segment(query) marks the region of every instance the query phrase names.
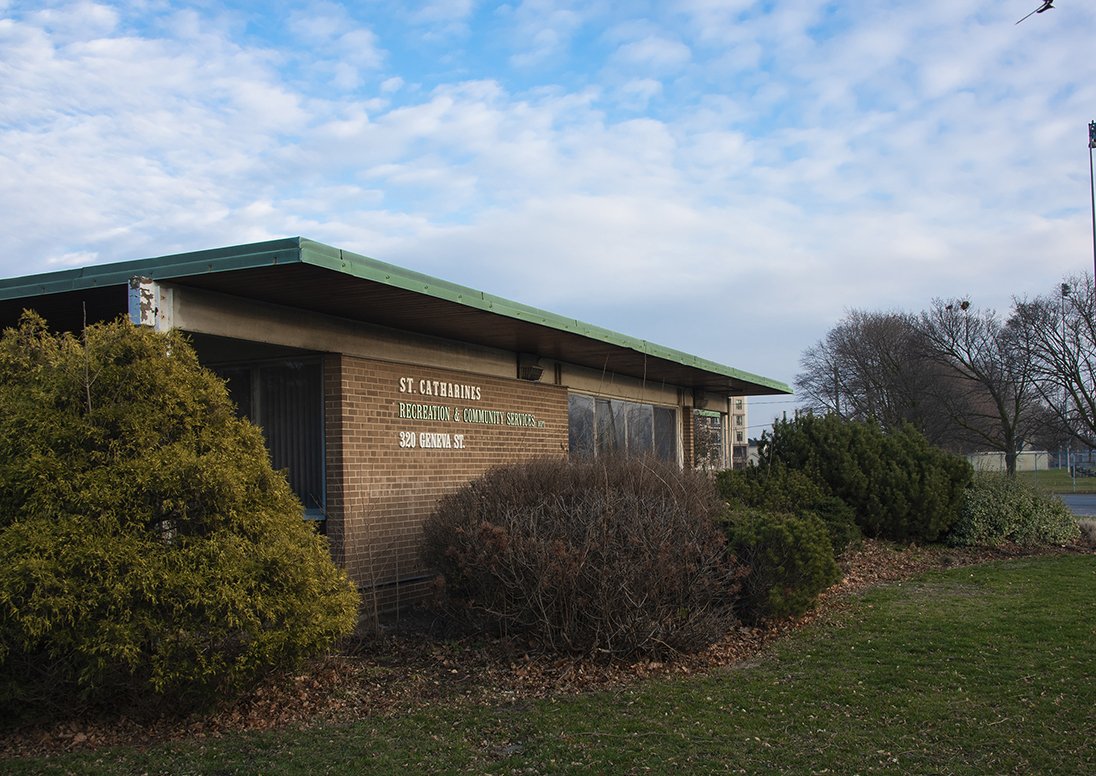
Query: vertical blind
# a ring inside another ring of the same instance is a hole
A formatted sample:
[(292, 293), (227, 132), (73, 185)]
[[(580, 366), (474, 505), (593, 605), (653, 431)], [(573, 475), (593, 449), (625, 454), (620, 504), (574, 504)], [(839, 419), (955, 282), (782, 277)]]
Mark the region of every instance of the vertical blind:
[(274, 468), (286, 470), (289, 484), (304, 506), (307, 514), (314, 517), (322, 515), (325, 505), (323, 404), (321, 363), (311, 360), (291, 360), (250, 366), (223, 367), (215, 370), (227, 382), (230, 395), (236, 405), (238, 414), (249, 419), (261, 428)]

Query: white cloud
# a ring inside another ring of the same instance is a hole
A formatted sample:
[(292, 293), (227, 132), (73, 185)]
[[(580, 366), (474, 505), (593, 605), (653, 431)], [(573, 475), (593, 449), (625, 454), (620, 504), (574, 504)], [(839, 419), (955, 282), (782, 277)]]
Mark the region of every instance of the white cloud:
[(691, 52), (688, 46), (679, 40), (666, 35), (652, 32), (635, 37), (619, 44), (612, 58), (614, 64), (623, 68), (658, 74), (673, 74), (691, 60)]
[(64, 255), (45, 258), (44, 262), (47, 266), (63, 268), (85, 266), (96, 263), (99, 258), (98, 253), (90, 251), (79, 251), (62, 254)]
[(333, 58), (349, 62), (364, 68), (377, 68), (382, 62), (384, 56), (375, 33), (370, 29), (361, 25), (341, 6), (328, 2), (317, 2), (304, 9), (290, 12), (288, 20), (294, 31), (308, 44), (312, 47), (313, 55), (320, 59)]
[(617, 91), (619, 105), (633, 111), (645, 111), (651, 100), (662, 94), (663, 90), (662, 83), (656, 79), (646, 78), (627, 80)]
[[(100, 255), (104, 260), (142, 250), (163, 253), (157, 242), (182, 224), (194, 225), (194, 233), (201, 235), (233, 208), (234, 179), (246, 175), (263, 187), (262, 154), (273, 152), (280, 137), (301, 127), (306, 119), (298, 97), (285, 89), (265, 64), (263, 55), (245, 51), (214, 32), (188, 39), (185, 46), (171, 39), (138, 39), (102, 25), (88, 30), (85, 39), (58, 39), (33, 19), (9, 23), (4, 30), (2, 73), (13, 88), (4, 91), (0, 111), (5, 120), (0, 141), (0, 202), (11, 224), (19, 224), (31, 248), (46, 256), (75, 254)], [(80, 248), (59, 251), (50, 246), (59, 234), (79, 235)], [(190, 240), (185, 227), (170, 242)]]
[(416, 22), (425, 23), (464, 21), (469, 17), (473, 10), (473, 0), (430, 0), (416, 4), (418, 8), (413, 12), (412, 17)]
[(427, 0), (423, 2), (410, 3), (411, 8), (406, 11), (405, 22), (417, 30), (426, 41), (433, 44), (466, 38), (470, 31), (470, 21), (475, 9), (473, 0)]
[[(1073, 3), (1017, 27), (1008, 9), (987, 0), (835, 4), (811, 0), (766, 4), (734, 0), (701, 0), (648, 8), (641, 19), (616, 3), (570, 4), (529, 0), (481, 13), (472, 2), (437, 3), (414, 9), (317, 3), (290, 5), (287, 40), (259, 38), (244, 10), (142, 11), (134, 4), (59, 3), (0, 19), (0, 225), (11, 241), (6, 275), (299, 233), (789, 381), (800, 353), (849, 307), (918, 308), (934, 296), (963, 293), (1003, 310), (1012, 294), (1038, 293), (1091, 262), (1085, 134), (1096, 100), (1096, 66), (1088, 58), (1096, 9)], [(422, 34), (445, 40), (441, 47), (422, 46)], [(478, 16), (490, 19), (492, 37), (484, 39)]]
[(34, 24), (47, 31), (53, 39), (61, 43), (84, 38), (89, 35), (103, 35), (112, 32), (118, 24), (118, 16), (115, 10), (108, 5), (91, 2), (82, 1), (70, 3), (60, 7), (44, 8), (32, 11), (29, 15)]
[(563, 55), (566, 51), (576, 33), (598, 15), (596, 4), (586, 3), (562, 2), (555, 0), (522, 0), (516, 7), (500, 6), (499, 15), (508, 17), (514, 31), (511, 47), (517, 52), (510, 56), (510, 64), (520, 68), (533, 66)]

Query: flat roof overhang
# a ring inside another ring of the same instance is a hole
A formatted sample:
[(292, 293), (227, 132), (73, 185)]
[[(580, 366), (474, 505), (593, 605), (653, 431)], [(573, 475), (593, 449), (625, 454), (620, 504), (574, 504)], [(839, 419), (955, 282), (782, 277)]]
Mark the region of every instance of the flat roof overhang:
[(538, 356), (644, 380), (730, 395), (768, 395), (793, 393), (788, 385), (678, 351), (478, 291), (299, 237), (90, 267), (0, 281), (0, 320), (14, 322), (22, 308), (33, 307), (56, 326), (63, 317), (71, 318), (74, 296), (83, 302), (88, 320), (108, 319), (126, 310), (129, 279), (137, 276), (447, 339)]

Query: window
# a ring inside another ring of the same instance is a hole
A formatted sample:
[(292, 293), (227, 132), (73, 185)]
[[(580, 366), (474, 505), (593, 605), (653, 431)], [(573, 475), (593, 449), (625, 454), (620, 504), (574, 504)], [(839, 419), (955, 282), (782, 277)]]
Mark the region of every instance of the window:
[(230, 396), (236, 404), (238, 415), (249, 419), (261, 428), (275, 469), (285, 469), (291, 487), (304, 506), (306, 517), (323, 520), (325, 505), (322, 369), (319, 360), (288, 360), (254, 365), (213, 368), (227, 383)]
[(744, 403), (742, 398), (736, 398), (734, 404), (734, 409), (737, 411), (742, 411), (743, 409)]
[(740, 431), (735, 431), (735, 441), (740, 444), (744, 442), (744, 432)]
[(716, 412), (697, 410), (694, 414), (694, 467), (706, 469), (726, 469), (724, 441), (724, 415)]
[(735, 415), (735, 426), (739, 427), (743, 427), (745, 418), (744, 415)]
[(608, 454), (653, 455), (663, 460), (676, 461), (678, 456), (676, 410), (649, 404), (611, 399), (596, 398), (579, 394), (569, 394), (569, 441), (571, 454), (575, 456), (604, 455)]

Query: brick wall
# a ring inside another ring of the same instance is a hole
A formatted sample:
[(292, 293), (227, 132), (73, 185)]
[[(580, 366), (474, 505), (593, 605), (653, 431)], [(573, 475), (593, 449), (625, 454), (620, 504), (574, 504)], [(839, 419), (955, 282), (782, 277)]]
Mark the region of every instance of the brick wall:
[(328, 355), (324, 361), (328, 534), (334, 557), (379, 609), (388, 609), (424, 595), (431, 580), (419, 557), (421, 523), (440, 499), (494, 465), (536, 457), (566, 455), (567, 445), (567, 391), (564, 387), (445, 370), (413, 367), (340, 355)]
[(682, 460), (684, 468), (693, 468), (695, 461), (695, 423), (693, 417), (693, 412), (691, 408), (685, 407), (679, 410), (679, 423), (681, 427), (681, 437), (683, 456)]

